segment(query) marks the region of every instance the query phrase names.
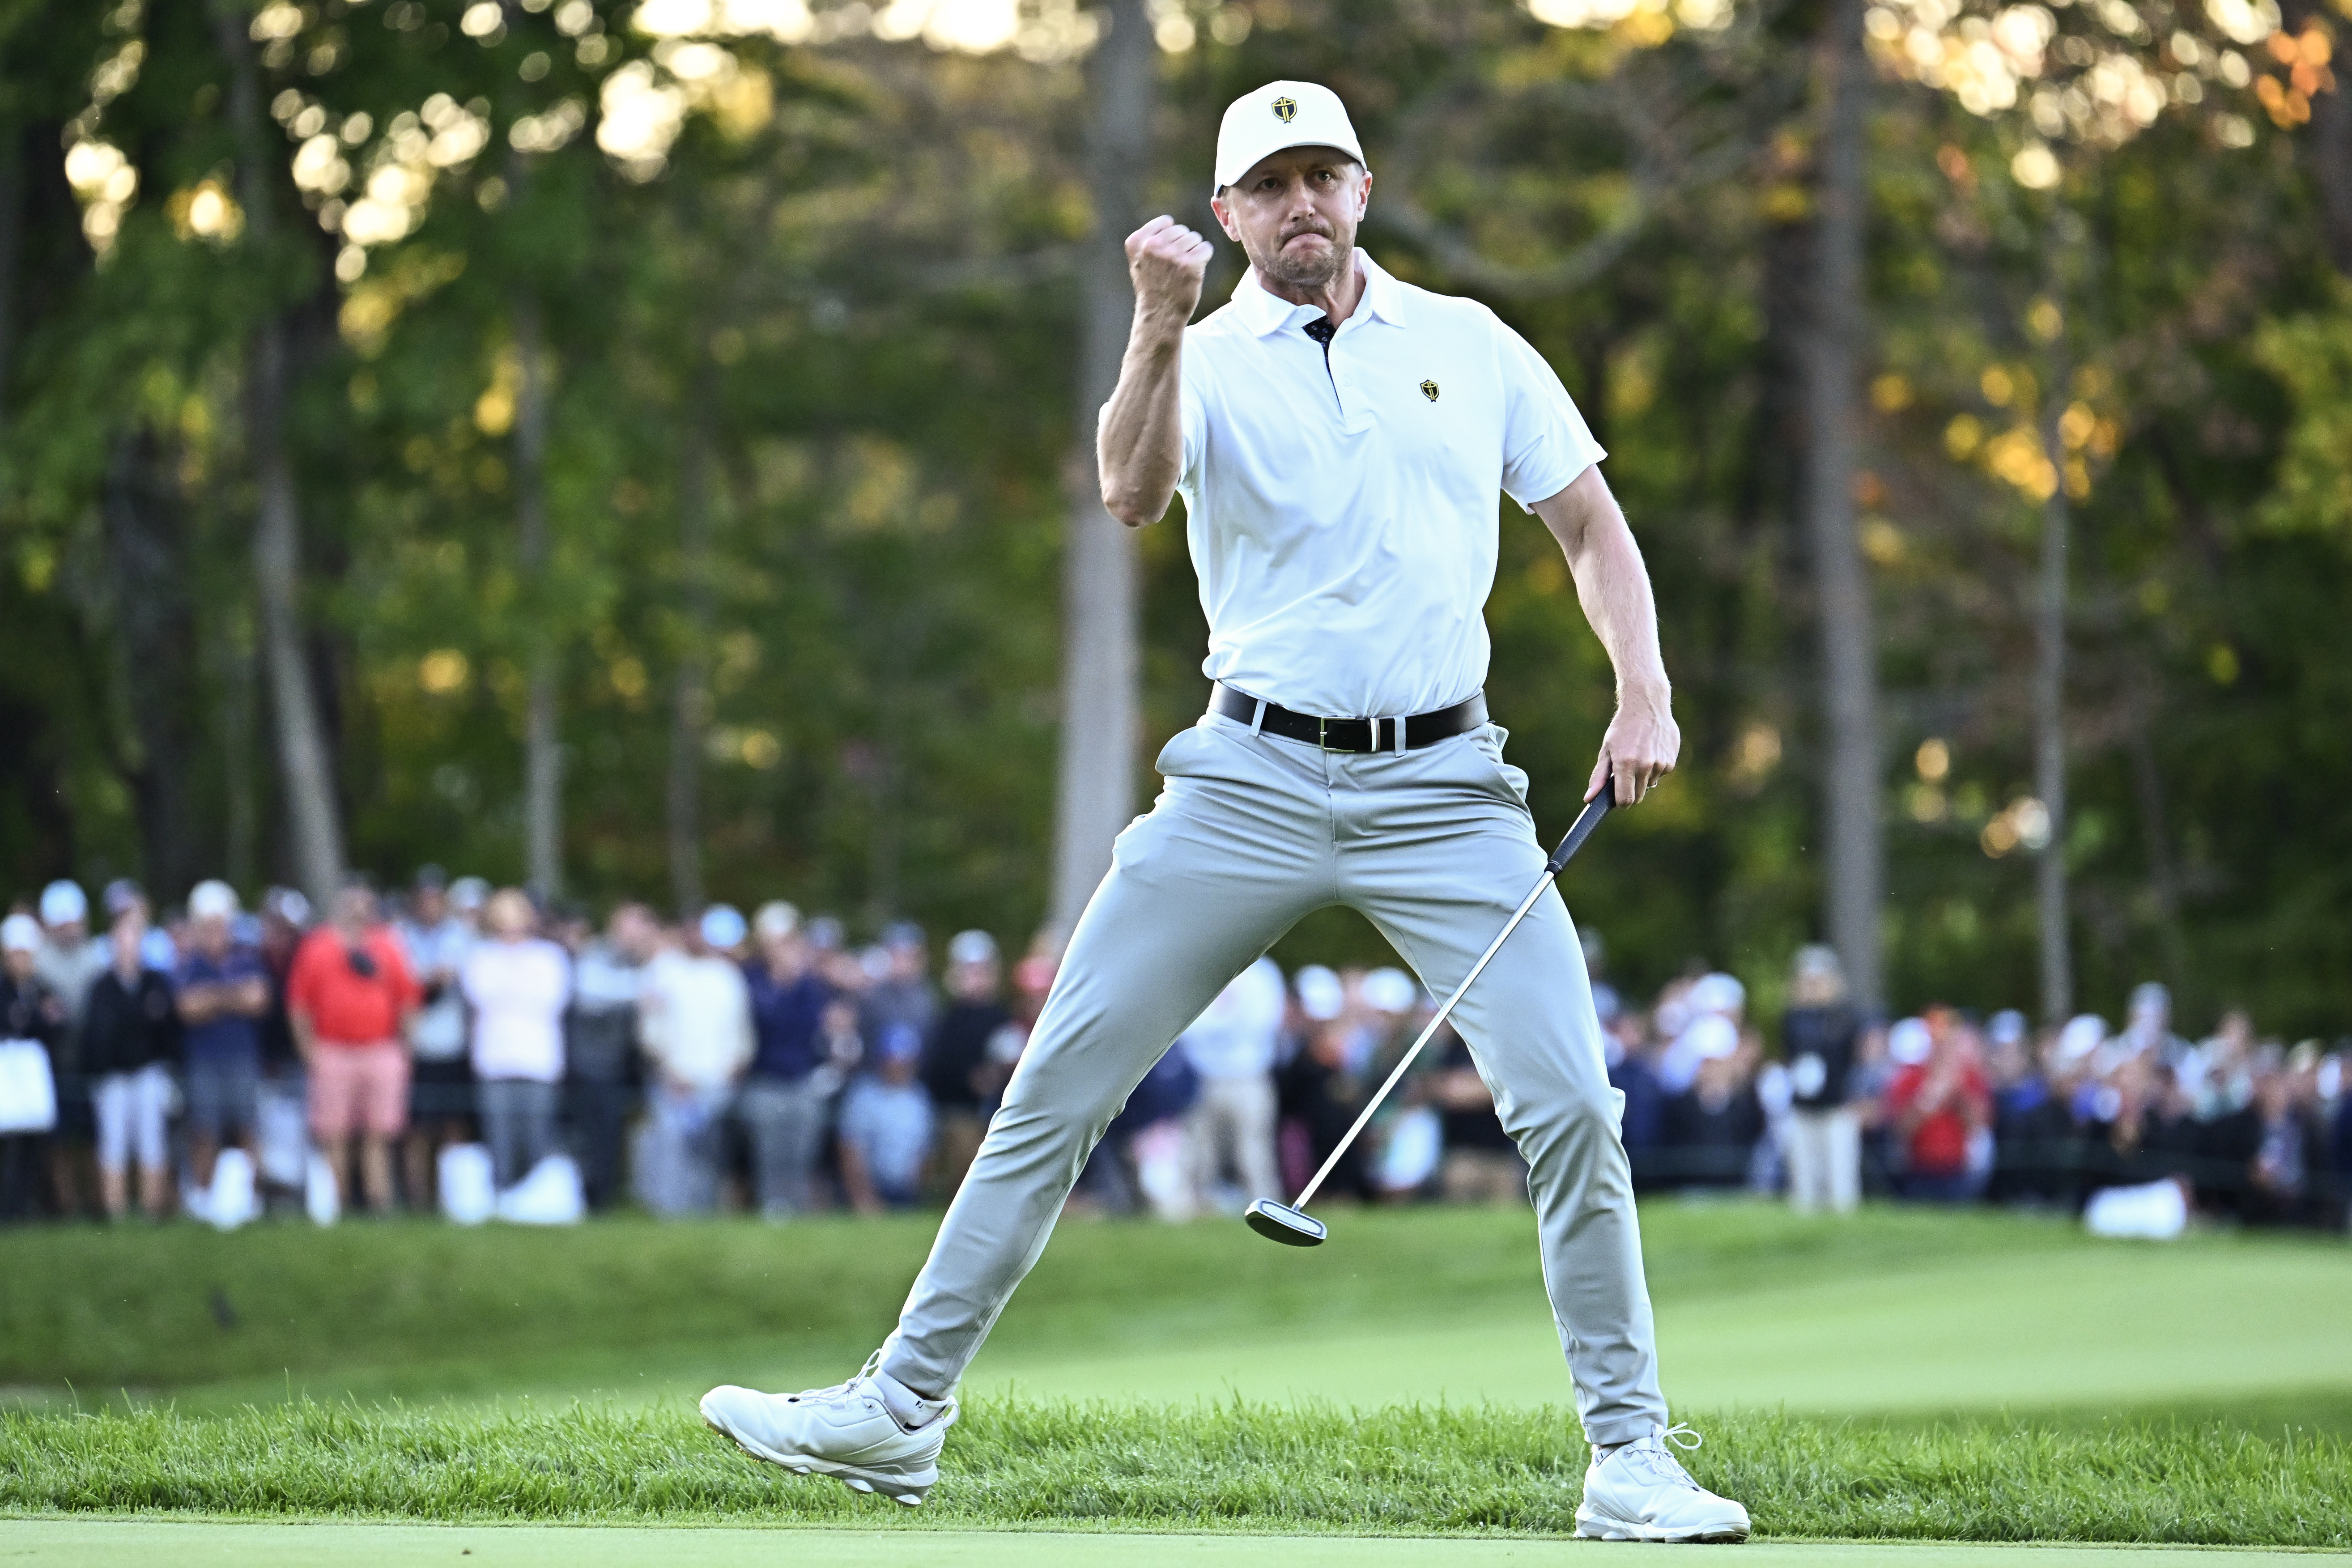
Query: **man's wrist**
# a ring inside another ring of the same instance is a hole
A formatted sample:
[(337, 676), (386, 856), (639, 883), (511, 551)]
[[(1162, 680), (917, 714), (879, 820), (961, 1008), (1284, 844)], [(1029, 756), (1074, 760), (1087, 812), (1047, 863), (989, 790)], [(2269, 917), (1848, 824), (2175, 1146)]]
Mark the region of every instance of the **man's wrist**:
[(1671, 685), (1662, 674), (1620, 682), (1617, 703), (1621, 709), (1646, 710), (1662, 716), (1670, 713), (1672, 699)]

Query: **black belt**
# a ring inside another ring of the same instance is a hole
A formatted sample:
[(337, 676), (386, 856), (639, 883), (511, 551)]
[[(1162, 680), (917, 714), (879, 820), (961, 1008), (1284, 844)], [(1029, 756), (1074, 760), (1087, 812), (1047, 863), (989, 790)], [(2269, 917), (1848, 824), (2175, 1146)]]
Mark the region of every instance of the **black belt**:
[(1325, 718), (1295, 712), (1219, 683), (1211, 700), (1211, 711), (1277, 737), (1306, 742), (1335, 752), (1367, 753), (1419, 749), (1456, 736), (1487, 722), (1487, 708), (1481, 692), (1450, 707), (1401, 719)]

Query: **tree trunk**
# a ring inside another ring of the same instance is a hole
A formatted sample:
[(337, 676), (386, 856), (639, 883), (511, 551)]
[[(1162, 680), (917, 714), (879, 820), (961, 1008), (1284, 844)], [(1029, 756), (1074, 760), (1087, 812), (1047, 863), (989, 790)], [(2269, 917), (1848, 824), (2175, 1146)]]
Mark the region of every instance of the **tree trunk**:
[(672, 720), (667, 798), (667, 821), (673, 900), (683, 919), (694, 919), (705, 904), (699, 819), (702, 755), (709, 712), (708, 648), (713, 617), (710, 498), (710, 449), (706, 420), (711, 401), (701, 378), (689, 405), (680, 460), (678, 503), (680, 535), (681, 624), (672, 696)]
[(2059, 480), (2042, 507), (2042, 532), (2036, 612), (2037, 658), (2032, 687), (2036, 794), (2048, 815), (2049, 838), (2036, 857), (2036, 885), (2042, 1017), (2047, 1024), (2059, 1025), (2072, 1015), (2074, 988), (2070, 933), (2070, 908), (2065, 853), (2067, 767), (2064, 710), (2070, 505), (2063, 477), (2066, 455), (2057, 420), (2064, 405), (2064, 356), (2053, 353), (2041, 426), (2045, 454), (2059, 472)]
[[(287, 444), (285, 413), (290, 374), (287, 314), (279, 310), (259, 323), (249, 348), (247, 395), (247, 441), (258, 495), (253, 548), (261, 651), (270, 690), (272, 717), (297, 878), (317, 909), (326, 910), (344, 878), (343, 843), (331, 752), (306, 663), (300, 618), (300, 525), (299, 498)], [(246, 12), (232, 0), (213, 0), (211, 10), (218, 44), (230, 67), (230, 120), (238, 145), (238, 196), (246, 210), (246, 243), (265, 256), (274, 237), (271, 162), (276, 132), (266, 125)]]
[(562, 763), (558, 700), (560, 647), (553, 622), (556, 609), (545, 582), (550, 548), (546, 507), (545, 464), (548, 417), (544, 337), (538, 300), (526, 290), (516, 292), (512, 311), (515, 345), (520, 366), (515, 410), (514, 449), (518, 517), (518, 558), (524, 582), (527, 606), (524, 824), (527, 880), (537, 897), (554, 900), (562, 893), (561, 795)]
[[(2330, 258), (2338, 273), (2352, 278), (2352, 83), (2344, 80), (2344, 73), (2352, 67), (2339, 37), (2334, 67), (2338, 78), (2335, 88), (2316, 93), (2310, 100), (2311, 117), (2307, 130), (2292, 140), (2306, 158), (2318, 198), (2323, 229)], [(2313, 21), (2321, 21), (2331, 34), (2344, 31), (2335, 19), (2326, 17), (2326, 7), (2310, 0), (2287, 0), (2281, 9), (2288, 30), (2299, 33)]]
[(1122, 247), (1144, 198), (1156, 102), (1157, 48), (1145, 0), (1108, 0), (1108, 32), (1088, 62), (1092, 103), (1088, 134), (1088, 182), (1095, 225), (1081, 264), (1082, 311), (1076, 380), (1077, 431), (1066, 475), (1070, 516), (1065, 551), (1062, 709), (1049, 925), (1066, 937), (1109, 866), (1112, 842), (1134, 812), (1139, 715), (1138, 571), (1133, 540), (1101, 504), (1095, 453), (1097, 416), (1116, 385), (1134, 303)]
[(0, 432), (5, 431), (8, 415), (9, 374), (13, 366), (19, 272), (26, 220), (25, 135), (23, 128), (11, 121), (0, 121)]
[(194, 826), (197, 655), (194, 607), (189, 596), (189, 521), (175, 472), (175, 454), (144, 426), (117, 436), (102, 483), (101, 504), (113, 624), (131, 726), (140, 752), (131, 778), (143, 852), (142, 875), (158, 900), (177, 899), (212, 867)]
[(1816, 578), (1826, 748), (1823, 767), (1822, 824), (1827, 862), (1827, 927), (1858, 1006), (1874, 1012), (1884, 1002), (1880, 924), (1884, 884), (1875, 639), (1871, 589), (1860, 552), (1853, 493), (1859, 436), (1858, 360), (1864, 331), (1864, 266), (1868, 68), (1863, 47), (1863, 0), (1828, 0), (1819, 53), (1822, 116), (1810, 325), (1804, 360), (1807, 456), (1805, 511)]

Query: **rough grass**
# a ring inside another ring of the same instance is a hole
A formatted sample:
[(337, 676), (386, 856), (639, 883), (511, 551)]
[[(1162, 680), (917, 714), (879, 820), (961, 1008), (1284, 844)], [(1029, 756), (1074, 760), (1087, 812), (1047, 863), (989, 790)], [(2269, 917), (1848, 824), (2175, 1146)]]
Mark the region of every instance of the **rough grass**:
[[(1585, 1454), (1566, 1412), (1540, 1409), (1161, 1407), (1004, 1403), (972, 1408), (952, 1437), (941, 1482), (919, 1513), (748, 1460), (678, 1410), (426, 1411), (298, 1403), (195, 1419), (161, 1408), (0, 1415), (0, 1510), (18, 1514), (173, 1512), (203, 1516), (485, 1522), (794, 1523), (895, 1528), (1033, 1528), (1396, 1534), (1563, 1533), (1570, 1530)], [(1712, 1419), (1692, 1468), (1707, 1484), (1746, 1500), (1764, 1537), (2352, 1547), (2352, 1445), (2337, 1436), (2260, 1435), (2226, 1423), (2152, 1419), (2073, 1429), (2004, 1420), (1906, 1426), (1746, 1415)]]

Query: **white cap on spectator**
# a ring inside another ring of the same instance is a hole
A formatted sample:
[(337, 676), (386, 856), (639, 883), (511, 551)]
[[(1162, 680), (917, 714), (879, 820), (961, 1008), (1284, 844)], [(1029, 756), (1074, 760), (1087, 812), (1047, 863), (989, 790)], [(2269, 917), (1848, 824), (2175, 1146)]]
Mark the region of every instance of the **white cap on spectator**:
[(194, 920), (215, 919), (233, 920), (240, 911), (239, 900), (234, 889), (226, 882), (217, 879), (208, 879), (197, 884), (190, 892), (187, 906), (188, 916)]
[(2071, 1065), (2089, 1056), (2105, 1042), (2107, 1032), (2104, 1019), (2097, 1016), (2085, 1014), (2072, 1018), (2061, 1030), (2056, 1051), (2058, 1060), (2063, 1065)]
[(89, 910), (88, 898), (78, 884), (68, 879), (59, 879), (47, 885), (38, 902), (41, 922), (52, 928), (73, 922), (87, 921)]
[(718, 904), (705, 910), (698, 926), (703, 941), (711, 947), (723, 950), (732, 949), (741, 943), (747, 933), (747, 924), (741, 913), (730, 905)]
[(1892, 1026), (1889, 1036), (1889, 1056), (1899, 1066), (1915, 1066), (1926, 1061), (1932, 1053), (1933, 1042), (1931, 1034), (1924, 1019), (1915, 1016), (1900, 1020)]
[(1679, 1043), (1691, 1058), (1701, 1060), (1721, 1059), (1734, 1055), (1739, 1046), (1738, 1029), (1723, 1014), (1709, 1012), (1702, 1014), (1691, 1021)]
[(43, 935), (40, 923), (31, 916), (20, 913), (11, 915), (0, 921), (0, 951), (34, 952), (39, 950)]
[(1702, 976), (1693, 986), (1689, 994), (1689, 1005), (1699, 1012), (1728, 1015), (1737, 1012), (1744, 1005), (1745, 994), (1744, 987), (1737, 978), (1727, 973), (1717, 972)]
[(300, 930), (309, 924), (312, 911), (307, 897), (298, 889), (278, 887), (268, 889), (264, 896), (263, 906), (265, 912), (273, 912), (288, 924)]
[(971, 929), (957, 933), (950, 942), (947, 951), (948, 961), (954, 965), (973, 965), (993, 963), (998, 959), (999, 950), (994, 939), (985, 931)]
[(771, 900), (761, 905), (756, 912), (752, 928), (762, 940), (776, 940), (792, 936), (799, 929), (800, 916), (797, 908), (790, 902), (782, 900)]
[(1384, 966), (1369, 972), (1362, 983), (1362, 995), (1366, 1004), (1376, 1010), (1386, 1013), (1404, 1013), (1413, 1007), (1420, 995), (1420, 986), (1402, 971), (1392, 966)]
[(1988, 1023), (1987, 1034), (1989, 1040), (1996, 1046), (2003, 1046), (2023, 1040), (2029, 1032), (2024, 1014), (2015, 1009), (2004, 1009), (1994, 1014)]
[(1293, 979), (1302, 1010), (1309, 1019), (1319, 1022), (1328, 1021), (1339, 1016), (1345, 1007), (1345, 988), (1338, 974), (1325, 965), (1310, 964), (1301, 968)]
[(480, 910), (488, 900), (490, 891), (488, 882), (480, 877), (468, 876), (457, 879), (447, 889), (448, 903), (453, 910), (461, 912), (472, 912)]

